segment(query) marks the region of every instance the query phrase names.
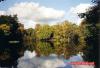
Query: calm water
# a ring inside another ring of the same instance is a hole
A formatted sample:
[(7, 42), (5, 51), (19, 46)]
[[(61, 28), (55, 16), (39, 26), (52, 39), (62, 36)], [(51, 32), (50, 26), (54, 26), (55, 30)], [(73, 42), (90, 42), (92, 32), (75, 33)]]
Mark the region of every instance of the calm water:
[[(61, 65), (62, 66), (67, 66), (65, 65), (66, 61), (71, 61), (71, 60), (76, 61), (84, 61), (81, 59), (83, 58), (79, 56), (75, 56), (77, 53), (77, 49), (76, 51), (74, 46), (71, 46), (65, 44), (67, 43), (56, 42), (33, 42), (33, 44), (31, 45), (29, 45), (25, 48), (21, 46), (17, 52), (16, 54), (15, 52), (17, 51), (13, 50), (14, 51), (16, 51), (14, 52), (7, 52), (9, 53), (13, 53), (15, 54), (6, 54), (0, 57), (1, 58), (3, 59), (3, 57), (8, 59), (5, 60), (5, 59), (1, 61), (0, 62), (0, 66), (10, 68), (14, 67), (15, 68), (43, 68), (41, 67), (46, 68), (50, 68), (50, 66), (53, 66), (55, 68), (56, 68), (56, 67)], [(73, 56), (74, 56), (74, 58), (70, 58)], [(48, 67), (48, 64), (52, 64), (50, 65)], [(33, 52), (31, 51), (35, 51), (35, 53)], [(25, 51), (28, 50), (28, 52)], [(69, 58), (70, 60), (68, 60)], [(70, 66), (69, 68), (71, 68)], [(43, 67), (44, 66), (46, 67)]]

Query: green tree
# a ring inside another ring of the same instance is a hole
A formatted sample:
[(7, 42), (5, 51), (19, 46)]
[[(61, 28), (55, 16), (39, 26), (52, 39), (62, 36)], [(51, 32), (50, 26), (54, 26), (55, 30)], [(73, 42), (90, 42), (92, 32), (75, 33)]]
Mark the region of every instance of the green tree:
[(84, 19), (80, 26), (84, 28), (84, 33), (86, 36), (85, 40), (86, 42), (87, 48), (85, 50), (84, 54), (84, 58), (87, 62), (88, 61), (96, 62), (96, 68), (100, 68), (98, 67), (99, 63), (98, 65), (99, 61), (98, 62), (99, 58), (98, 60), (99, 56), (99, 52), (98, 54), (99, 50), (99, 45), (100, 31), (100, 1), (98, 0), (94, 0), (92, 1), (96, 4), (94, 6), (90, 7), (88, 11), (86, 13), (82, 13), (79, 15), (82, 19), (83, 17)]
[(10, 66), (16, 64), (17, 59), (25, 53), (20, 53), (23, 51), (24, 51), (23, 41), (24, 33), (24, 29), (19, 29), (22, 28), (21, 24), (18, 23), (18, 20), (16, 15), (14, 16), (7, 16), (3, 15), (1, 16), (0, 17), (0, 66)]
[(41, 55), (45, 56), (49, 56), (50, 54), (54, 53), (54, 50), (51, 46), (50, 42), (44, 42), (38, 41), (40, 42), (36, 42), (36, 52)]
[(25, 34), (23, 38), (23, 42), (26, 49), (32, 51), (34, 50), (34, 46), (35, 34), (34, 29), (30, 28), (25, 30)]
[(38, 29), (37, 27), (35, 31), (36, 37), (38, 40), (50, 40), (51, 39), (53, 34), (52, 29), (49, 25), (42, 25), (38, 27)]
[(33, 28), (28, 28), (30, 29), (26, 29), (27, 35), (29, 35), (32, 39), (33, 41), (35, 38), (35, 32)]
[[(53, 37), (55, 42), (57, 42), (57, 46), (56, 44), (55, 47), (57, 51), (57, 53), (62, 54), (60, 53), (64, 53), (65, 58), (68, 58), (69, 55), (70, 57), (73, 53), (73, 55), (79, 53), (79, 52), (83, 52), (83, 48), (85, 47), (85, 43), (84, 38), (86, 36), (83, 35), (81, 30), (80, 27), (76, 26), (78, 25), (73, 24), (69, 23), (71, 22), (65, 21), (61, 24), (55, 25), (53, 27), (54, 32), (54, 36)], [(62, 43), (63, 44), (58, 44), (58, 43)]]

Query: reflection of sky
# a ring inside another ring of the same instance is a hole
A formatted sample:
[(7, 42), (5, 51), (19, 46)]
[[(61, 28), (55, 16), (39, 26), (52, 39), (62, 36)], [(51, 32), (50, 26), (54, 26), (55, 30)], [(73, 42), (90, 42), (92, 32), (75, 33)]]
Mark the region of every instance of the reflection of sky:
[[(63, 60), (66, 65), (67, 66), (62, 67), (65, 68), (73, 68), (73, 65), (70, 64), (70, 62), (74, 62), (83, 61), (82, 57), (80, 56), (82, 55), (78, 55), (70, 57), (67, 61), (66, 59), (64, 60)], [(58, 66), (58, 68), (59, 68), (59, 67)]]
[(70, 64), (70, 62), (77, 61), (83, 61), (82, 57), (78, 55), (74, 56), (71, 57), (67, 60), (62, 57), (59, 57), (58, 59), (57, 55), (53, 54), (47, 57), (46, 56), (36, 57), (34, 56), (36, 55), (35, 52), (26, 51), (24, 55), (24, 57), (20, 58), (18, 62), (19, 62), (18, 67), (19, 68), (93, 68), (93, 66), (84, 66), (86, 65), (81, 66), (75, 65), (75, 66)]
[(74, 62), (77, 61), (75, 62), (79, 61), (83, 61), (83, 58), (81, 56), (77, 55), (76, 56), (70, 57), (69, 61), (72, 62)]

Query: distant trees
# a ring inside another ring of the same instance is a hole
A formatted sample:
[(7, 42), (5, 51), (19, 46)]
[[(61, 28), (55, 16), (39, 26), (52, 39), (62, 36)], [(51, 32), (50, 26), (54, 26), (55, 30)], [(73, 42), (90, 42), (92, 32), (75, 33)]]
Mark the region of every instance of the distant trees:
[(48, 25), (41, 25), (38, 27), (36, 27), (35, 31), (35, 35), (37, 40), (50, 40), (53, 36), (53, 32), (52, 28)]
[(75, 32), (76, 28), (79, 28), (75, 25), (70, 23), (71, 22), (65, 21), (63, 22), (61, 23), (63, 24), (54, 25), (53, 27), (54, 33), (54, 37), (53, 37), (55, 40), (56, 42), (58, 40), (64, 42), (69, 42), (67, 41), (71, 42), (74, 41), (72, 39), (73, 35)]
[[(47, 41), (49, 40), (49, 42), (54, 42), (54, 47), (53, 45), (54, 49), (54, 53), (56, 53), (58, 55), (64, 54), (65, 58), (68, 58), (66, 57), (73, 55), (71, 54), (76, 54), (80, 52), (83, 52), (84, 46), (85, 48), (85, 44), (84, 37), (85, 37), (83, 33), (82, 34), (82, 30), (80, 26), (79, 28), (77, 25), (70, 23), (72, 22), (65, 21), (60, 24), (55, 25), (51, 26), (47, 25), (43, 25), (37, 24), (35, 30), (34, 28), (35, 34), (36, 35), (34, 35), (37, 40), (38, 38), (38, 41), (44, 40)], [(39, 45), (39, 48), (40, 46), (43, 50), (44, 49), (44, 45)], [(50, 47), (48, 46), (45, 48), (50, 48), (51, 46)], [(38, 46), (36, 43), (36, 48)], [(42, 52), (41, 50), (40, 52)]]
[(34, 29), (30, 28), (25, 30), (25, 34), (23, 38), (23, 44), (25, 47), (25, 49), (32, 51), (34, 50), (34, 43), (35, 37), (35, 33)]

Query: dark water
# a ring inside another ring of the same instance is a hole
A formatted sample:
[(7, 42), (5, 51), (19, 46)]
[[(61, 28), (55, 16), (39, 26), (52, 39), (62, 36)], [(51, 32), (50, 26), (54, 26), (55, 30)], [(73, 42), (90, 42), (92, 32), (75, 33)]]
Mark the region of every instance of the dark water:
[(25, 51), (28, 50), (32, 51), (35, 50), (37, 54), (37, 58), (38, 57), (42, 56), (40, 55), (44, 56), (48, 56), (53, 53), (57, 55), (58, 55), (59, 58), (62, 54), (64, 58), (67, 59), (71, 56), (76, 54), (77, 53), (77, 49), (76, 51), (74, 46), (71, 46), (65, 44), (67, 43), (59, 42), (43, 42), (39, 41), (37, 42), (33, 42), (33, 44), (32, 45), (24, 46), (20, 43), (21, 44), (7, 44), (7, 41), (5, 44), (3, 41), (3, 45), (6, 45), (1, 47), (3, 48), (0, 48), (0, 53), (1, 51), (0, 56), (0, 67), (6, 67), (11, 68), (13, 66), (14, 68), (18, 68), (17, 67), (18, 62), (17, 64), (18, 57), (19, 58), (23, 56)]

